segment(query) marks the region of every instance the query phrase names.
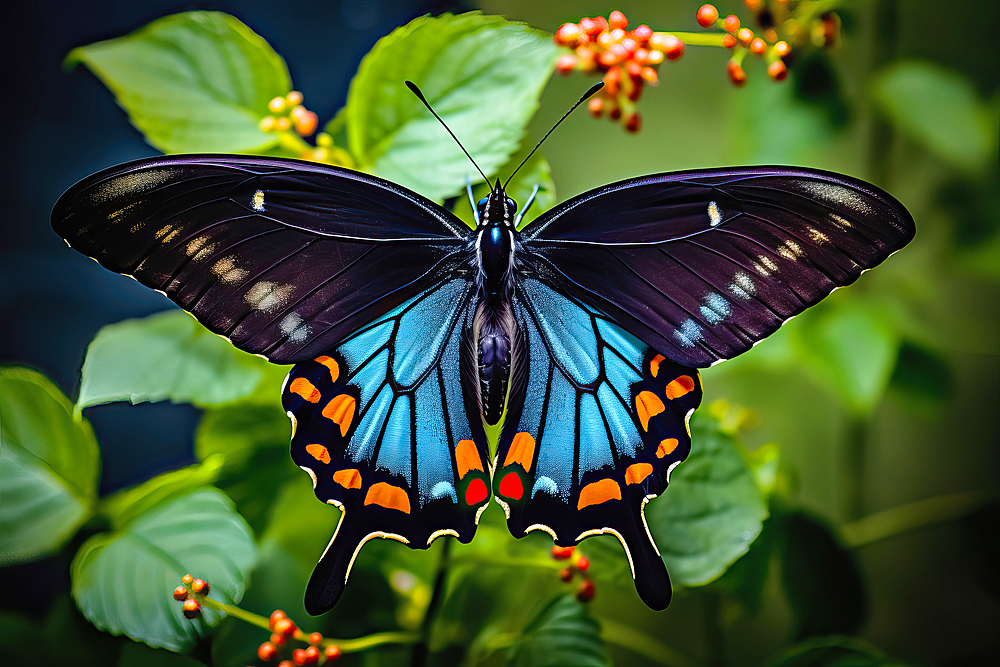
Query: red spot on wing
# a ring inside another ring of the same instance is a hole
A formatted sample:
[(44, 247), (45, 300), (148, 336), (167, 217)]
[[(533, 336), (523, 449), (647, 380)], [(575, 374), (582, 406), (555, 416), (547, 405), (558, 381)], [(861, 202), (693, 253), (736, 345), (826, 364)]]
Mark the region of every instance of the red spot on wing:
[(500, 483), (498, 491), (500, 495), (515, 500), (520, 500), (524, 494), (522, 482), (518, 474), (513, 471), (504, 476)]
[(480, 478), (474, 478), (466, 490), (466, 503), (469, 505), (475, 505), (486, 499), (488, 495), (488, 491), (484, 481)]

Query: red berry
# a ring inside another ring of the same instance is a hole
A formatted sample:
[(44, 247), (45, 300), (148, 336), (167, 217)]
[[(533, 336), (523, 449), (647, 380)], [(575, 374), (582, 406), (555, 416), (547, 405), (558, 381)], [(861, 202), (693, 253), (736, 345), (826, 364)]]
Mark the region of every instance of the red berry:
[(190, 574), (184, 574), (181, 580), (185, 584), (190, 584), (192, 583), (194, 579), (192, 575)]
[(750, 45), (750, 49), (754, 54), (759, 56), (763, 54), (766, 50), (767, 46), (765, 41), (759, 37), (754, 39), (753, 39)]
[(603, 111), (604, 101), (599, 97), (593, 97), (588, 102), (588, 111), (593, 118), (600, 118)]
[(271, 634), (270, 642), (278, 646), (282, 646), (286, 643), (286, 639), (282, 635), (276, 634)]
[(577, 560), (575, 564), (578, 569), (582, 571), (586, 571), (589, 567), (589, 560), (584, 556), (580, 556)]
[(208, 595), (210, 591), (210, 584), (207, 582), (199, 578), (200, 579), (194, 579), (191, 585), (192, 591), (199, 594)]
[(278, 620), (274, 623), (274, 628), (275, 633), (280, 635), (287, 639), (294, 636), (296, 629), (295, 623), (286, 617)]
[(763, 0), (745, 0), (745, 4), (750, 11), (756, 12), (761, 6)]
[(628, 20), (624, 13), (618, 10), (613, 10), (608, 17), (608, 24), (611, 29), (625, 29), (628, 25)]
[(564, 54), (557, 59), (556, 67), (556, 71), (563, 75), (567, 75), (575, 69), (577, 63), (577, 59), (574, 55)]
[(774, 48), (775, 54), (781, 57), (785, 57), (790, 53), (791, 49), (790, 45), (787, 42), (782, 40), (775, 43)]
[(604, 31), (606, 27), (606, 22), (601, 16), (596, 18), (585, 18), (581, 19), (579, 26), (584, 33), (590, 36), (594, 36)]
[[(616, 96), (620, 89), (621, 71), (621, 67), (613, 67), (608, 70), (603, 78), (605, 85), (605, 93), (609, 96)], [(567, 558), (568, 556), (560, 556), (556, 555), (556, 549), (562, 549), (562, 547), (553, 547), (553, 557), (560, 558)], [(572, 549), (572, 547), (567, 548)]]
[(292, 660), (296, 665), (303, 665), (307, 664), (306, 652), (302, 649), (295, 649), (293, 653)]
[(723, 36), (722, 43), (725, 48), (732, 48), (736, 46), (737, 41), (735, 37), (731, 34), (727, 34)]
[(733, 85), (739, 87), (745, 84), (747, 80), (747, 76), (740, 63), (732, 59), (727, 62), (726, 67), (727, 74), (730, 80)]
[(186, 587), (182, 586), (178, 586), (178, 587), (174, 589), (173, 594), (174, 599), (178, 601), (183, 601), (187, 599), (188, 595), (188, 591)]
[(310, 646), (305, 649), (305, 655), (307, 663), (308, 664), (314, 663), (318, 662), (320, 655), (319, 649), (315, 646)]
[(320, 643), (323, 639), (323, 635), (319, 632), (315, 632), (310, 634), (308, 638), (309, 643), (315, 645)]
[(785, 79), (787, 75), (787, 69), (784, 63), (780, 60), (776, 60), (768, 65), (767, 71), (769, 76), (776, 81), (781, 81)]
[(278, 667), (294, 667), (294, 665), (293, 661), (289, 660), (282, 660), (278, 665)]
[(742, 28), (737, 31), (736, 36), (741, 43), (746, 46), (752, 42), (754, 38), (754, 34), (752, 30), (748, 28)]
[(637, 41), (629, 37), (626, 37), (621, 40), (621, 45), (626, 51), (630, 55), (634, 54), (638, 50), (639, 46)]
[(276, 610), (270, 615), (269, 624), (270, 630), (274, 630), (276, 622), (281, 619), (287, 618), (286, 614), (280, 610)]
[(586, 580), (579, 585), (576, 596), (579, 601), (586, 603), (593, 599), (595, 594), (595, 586), (593, 582), (589, 580)]
[(643, 67), (641, 71), (641, 76), (643, 80), (654, 86), (658, 84), (658, 76), (657, 71), (650, 67)]
[(723, 26), (726, 31), (730, 33), (734, 33), (739, 29), (741, 24), (740, 20), (736, 15), (730, 14), (725, 18), (723, 22)]
[(663, 52), (668, 60), (675, 61), (682, 57), (685, 51), (685, 44), (678, 38), (672, 35), (668, 35), (663, 38)]
[(197, 619), (201, 614), (201, 610), (200, 605), (197, 600), (189, 599), (183, 602), (183, 613), (186, 618), (191, 619)]
[(566, 568), (561, 570), (559, 574), (560, 580), (564, 582), (564, 583), (568, 583), (572, 581), (574, 574), (572, 568)]
[(634, 61), (630, 61), (625, 64), (625, 69), (629, 76), (633, 78), (633, 79), (637, 79), (641, 77), (642, 66), (638, 63)]
[(277, 656), (278, 652), (277, 646), (270, 642), (264, 642), (258, 649), (257, 654), (260, 659), (264, 661), (271, 661)]
[(331, 645), (324, 650), (324, 654), (327, 660), (332, 662), (340, 658), (342, 653), (340, 647), (336, 645)]
[(642, 24), (631, 31), (632, 36), (637, 42), (642, 43), (646, 42), (653, 34), (653, 30), (648, 25)]
[(574, 23), (565, 23), (556, 31), (555, 38), (556, 43), (566, 46), (575, 47), (585, 33), (579, 25)]
[(616, 121), (620, 119), (622, 114), (621, 108), (615, 103), (608, 112), (609, 118)]
[[(641, 117), (638, 112), (634, 112), (631, 116), (628, 117), (625, 123), (625, 129), (632, 133), (638, 132), (641, 128)], [(578, 598), (582, 601), (586, 601), (593, 597), (593, 584), (589, 581), (585, 583), (590, 583), (591, 587), (591, 592), (590, 597), (586, 600), (580, 598), (580, 594), (578, 591)]]
[(699, 25), (706, 28), (712, 26), (718, 18), (719, 16), (718, 10), (711, 4), (703, 4), (697, 11), (696, 17)]
[(553, 546), (551, 552), (552, 557), (556, 559), (568, 559), (572, 554), (574, 550), (573, 546), (566, 547), (558, 546)]

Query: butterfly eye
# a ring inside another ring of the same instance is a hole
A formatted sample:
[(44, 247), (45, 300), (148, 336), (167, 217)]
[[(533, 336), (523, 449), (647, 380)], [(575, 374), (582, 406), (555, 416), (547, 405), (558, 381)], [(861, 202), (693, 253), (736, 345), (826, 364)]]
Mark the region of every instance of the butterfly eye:
[(477, 207), (481, 208), (485, 207), (489, 199), (489, 196), (485, 196), (477, 203)]
[(509, 197), (505, 199), (511, 214), (516, 213), (517, 209), (517, 205), (515, 201)]

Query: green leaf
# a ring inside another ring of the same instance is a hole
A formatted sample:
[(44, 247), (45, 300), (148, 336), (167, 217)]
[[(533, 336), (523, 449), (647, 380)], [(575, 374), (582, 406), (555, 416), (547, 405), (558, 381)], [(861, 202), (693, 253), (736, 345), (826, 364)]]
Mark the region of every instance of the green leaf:
[(178, 651), (187, 650), (220, 619), (220, 614), (204, 607), (202, 619), (192, 621), (183, 617), (180, 605), (170, 595), (186, 572), (211, 582), (211, 597), (226, 603), (238, 603), (245, 589), (247, 577), (256, 560), (256, 548), (249, 527), (233, 509), (232, 502), (216, 488), (204, 487), (158, 506), (119, 530), (95, 535), (82, 545), (71, 566), (72, 592), (81, 612), (98, 628), (116, 635), (125, 635), (153, 646)]
[(760, 610), (773, 556), (775, 552), (775, 534), (777, 521), (773, 517), (764, 522), (762, 531), (750, 547), (748, 552), (734, 562), (724, 574), (718, 579), (717, 584), (732, 595), (749, 613), (755, 614)]
[(736, 441), (720, 429), (718, 422), (709, 417), (697, 416), (692, 422), (692, 450), (687, 460), (672, 472), (668, 490), (645, 508), (645, 517), (674, 583), (691, 586), (705, 584), (717, 578), (738, 558), (743, 555), (760, 532), (768, 511), (763, 494)]
[(899, 355), (889, 384), (894, 392), (916, 410), (923, 412), (929, 410), (940, 410), (952, 393), (954, 384), (951, 372), (945, 359), (934, 352), (914, 343), (905, 342), (900, 346)]
[(600, 625), (573, 596), (565, 595), (556, 598), (546, 605), (528, 626), (511, 651), (508, 665), (519, 667), (570, 667), (607, 666), (612, 664), (600, 635)]
[(349, 150), (362, 168), (437, 200), (457, 194), (464, 185), (466, 175), (477, 173), (467, 157), (403, 82), (408, 80), (417, 84), (431, 105), (461, 141), (487, 175), (493, 174), (517, 149), (528, 121), (537, 107), (540, 93), (552, 72), (557, 50), (549, 34), (494, 16), (470, 13), (417, 18), (379, 41), (361, 63), (349, 89), (345, 118)]
[(285, 62), (261, 37), (235, 18), (220, 12), (192, 11), (161, 18), (125, 36), (75, 49), (67, 56), (67, 64), (84, 63), (110, 88), (134, 125), (143, 133), (150, 144), (165, 152), (256, 152), (278, 144), (278, 135), (261, 131), (257, 124), (268, 112), (267, 104), (273, 97), (286, 95), (292, 86)]
[(864, 641), (853, 637), (832, 636), (818, 638), (803, 642), (789, 649), (782, 658), (772, 664), (772, 667), (904, 667), (905, 663), (887, 657)]
[(139, 485), (119, 491), (100, 501), (99, 512), (110, 520), (113, 529), (119, 529), (155, 507), (176, 497), (190, 492), (200, 487), (212, 484), (217, 478), (223, 462), (223, 456), (217, 455), (207, 459), (203, 463), (186, 467), (178, 470), (158, 475)]
[(850, 552), (844, 549), (828, 527), (816, 518), (802, 512), (794, 512), (780, 517), (778, 542), (782, 561), (782, 578), (786, 594), (796, 620), (796, 638), (839, 633), (854, 633), (860, 626), (867, 610), (867, 596), (860, 572)]
[(930, 62), (914, 60), (904, 60), (892, 63), (875, 77), (871, 89), (875, 103), (897, 128), (929, 151), (958, 168), (970, 171), (978, 171), (995, 162), (997, 147), (997, 115), (978, 96), (972, 84), (959, 73)]
[(102, 327), (88, 348), (83, 368), (80, 392), (76, 407), (77, 412), (91, 406), (128, 399), (134, 404), (147, 401), (169, 400), (181, 403), (192, 403), (200, 407), (220, 405), (251, 395), (264, 377), (265, 362), (238, 350), (222, 338), (211, 333), (183, 311), (171, 310), (144, 318), (126, 321)]
[(887, 387), (898, 356), (899, 334), (891, 318), (882, 307), (854, 298), (845, 298), (810, 310), (803, 314), (793, 330), (797, 353), (807, 371), (818, 381), (840, 399), (845, 407), (856, 414), (867, 414), (879, 403)]
[[(537, 151), (516, 174), (505, 189), (508, 195), (518, 204), (519, 210), (522, 210), (532, 193), (534, 186), (538, 185), (539, 189), (534, 202), (517, 228), (522, 229), (539, 215), (553, 206), (556, 202), (555, 184), (552, 179), (550, 165)], [(467, 196), (463, 192), (459, 197), (454, 213), (471, 227), (475, 228), (471, 205)], [(523, 145), (498, 172), (506, 178), (519, 166), (533, 146)], [(477, 202), (489, 193), (490, 187), (483, 182), (473, 187), (473, 197)]]
[(96, 499), (100, 462), (98, 446), (91, 425), (85, 420), (74, 420), (71, 403), (53, 383), (41, 374), (28, 368), (0, 368), (0, 513), (0, 566), (32, 560), (54, 552), (63, 546), (90, 516)]

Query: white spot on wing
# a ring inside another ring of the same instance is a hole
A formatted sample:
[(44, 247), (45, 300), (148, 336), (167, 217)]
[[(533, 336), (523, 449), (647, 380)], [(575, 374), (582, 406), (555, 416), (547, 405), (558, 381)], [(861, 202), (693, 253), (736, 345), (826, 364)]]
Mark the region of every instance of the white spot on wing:
[(749, 275), (742, 272), (738, 272), (733, 276), (733, 281), (729, 286), (730, 291), (739, 298), (744, 299), (748, 299), (755, 295), (757, 291), (756, 286)]
[(692, 319), (688, 318), (674, 331), (673, 336), (683, 347), (694, 347), (697, 342), (702, 339), (702, 331), (700, 326)]
[(715, 227), (722, 222), (722, 213), (715, 201), (710, 201), (707, 209), (711, 227)]
[(307, 339), (311, 330), (309, 324), (303, 320), (299, 314), (293, 312), (284, 317), (279, 325), (282, 333), (293, 343), (302, 343)]
[(731, 314), (731, 307), (728, 301), (719, 294), (712, 292), (704, 298), (705, 305), (699, 309), (706, 322), (710, 324), (717, 324), (723, 320)]
[(223, 283), (230, 284), (235, 284), (246, 278), (249, 272), (241, 268), (236, 263), (234, 256), (227, 256), (217, 261), (213, 266), (211, 270)]
[(250, 204), (251, 208), (256, 211), (261, 212), (265, 211), (264, 198), (264, 191), (260, 189), (256, 190), (251, 199)]
[(277, 310), (287, 303), (291, 296), (292, 286), (269, 281), (260, 281), (248, 290), (244, 297), (245, 302), (252, 308), (266, 312)]
[(829, 237), (822, 232), (814, 228), (809, 228), (808, 231), (809, 238), (815, 242), (820, 243), (829, 242)]

